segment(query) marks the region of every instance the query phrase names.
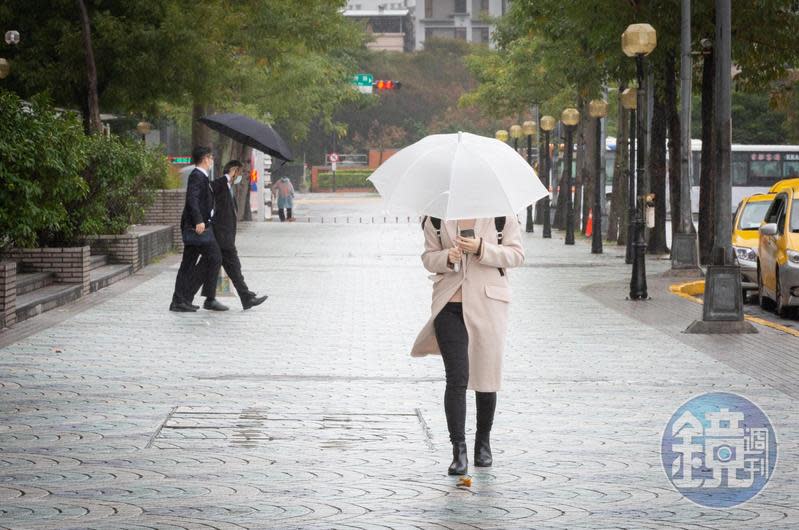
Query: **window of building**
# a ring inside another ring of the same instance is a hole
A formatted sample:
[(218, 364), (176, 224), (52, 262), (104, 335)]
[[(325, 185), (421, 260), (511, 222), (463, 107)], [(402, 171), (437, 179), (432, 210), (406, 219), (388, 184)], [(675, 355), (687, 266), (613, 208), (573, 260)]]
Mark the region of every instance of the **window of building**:
[(481, 13), (486, 14), (489, 12), (489, 0), (480, 0), (480, 9)]
[(455, 39), (462, 40), (466, 41), (467, 35), (466, 28), (455, 28), (454, 33), (454, 35)]
[(427, 39), (436, 38), (451, 39), (456, 37), (454, 28), (447, 28), (425, 27), (425, 38)]
[(433, 0), (425, 0), (425, 17), (428, 18), (432, 18), (433, 16)]
[(490, 36), (489, 35), (489, 28), (473, 28), (473, 40), (475, 43), (488, 44)]
[(467, 6), (466, 8), (467, 3), (466, 0), (455, 0), (454, 5), (454, 12), (457, 13), (467, 13)]

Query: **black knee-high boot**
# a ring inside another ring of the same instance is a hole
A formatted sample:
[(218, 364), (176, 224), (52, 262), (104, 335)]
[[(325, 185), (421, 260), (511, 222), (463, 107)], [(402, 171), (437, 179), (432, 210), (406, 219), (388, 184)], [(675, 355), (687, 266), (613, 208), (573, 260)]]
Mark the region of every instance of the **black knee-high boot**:
[(493, 462), (490, 444), (490, 434), (493, 423), (494, 415), (496, 407), (496, 392), (476, 392), (477, 427), (476, 431), (474, 451), (474, 460), (475, 466), (484, 467), (490, 467)]

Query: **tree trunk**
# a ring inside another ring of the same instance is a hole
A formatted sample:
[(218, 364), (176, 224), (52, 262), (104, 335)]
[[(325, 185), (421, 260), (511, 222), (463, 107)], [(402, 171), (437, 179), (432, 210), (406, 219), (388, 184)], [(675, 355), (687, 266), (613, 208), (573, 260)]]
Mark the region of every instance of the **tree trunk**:
[(713, 247), (715, 194), (714, 187), (715, 179), (714, 141), (713, 118), (714, 94), (714, 84), (715, 70), (713, 52), (711, 51), (704, 56), (702, 76), (701, 99), (702, 129), (702, 140), (699, 213), (699, 239), (700, 261), (702, 265), (710, 262)]
[(681, 122), (677, 107), (676, 69), (674, 52), (668, 52), (665, 64), (666, 120), (668, 124), (669, 152), (669, 169), (668, 174), (670, 198), (671, 226), (672, 242), (675, 234), (679, 232), (682, 219), (680, 208), (681, 174)]
[(666, 118), (666, 107), (663, 92), (660, 88), (661, 77), (657, 76), (657, 81), (653, 87), (655, 93), (654, 98), (649, 167), (651, 178), (650, 190), (655, 196), (655, 227), (650, 231), (648, 243), (648, 253), (659, 254), (669, 253), (666, 238), (666, 131), (667, 127)]
[(212, 131), (207, 127), (198, 121), (202, 117), (212, 112), (210, 105), (199, 103), (195, 101), (192, 107), (192, 147), (203, 146), (211, 148), (213, 143), (212, 140)]
[(80, 14), (81, 26), (85, 57), (87, 81), (87, 112), (84, 116), (84, 126), (87, 133), (92, 134), (101, 134), (103, 130), (100, 114), (98, 88), (96, 65), (93, 50), (90, 21), (87, 9), (84, 0), (77, 0), (78, 7)]
[[(628, 152), (629, 118), (626, 111), (619, 101), (618, 124), (618, 132), (616, 146), (616, 154), (614, 163), (613, 182), (610, 213), (609, 213), (608, 240), (617, 240), (618, 245), (625, 245), (627, 233), (626, 225), (627, 183), (626, 175), (628, 158)], [(619, 87), (618, 94), (622, 93), (627, 86), (623, 83)]]

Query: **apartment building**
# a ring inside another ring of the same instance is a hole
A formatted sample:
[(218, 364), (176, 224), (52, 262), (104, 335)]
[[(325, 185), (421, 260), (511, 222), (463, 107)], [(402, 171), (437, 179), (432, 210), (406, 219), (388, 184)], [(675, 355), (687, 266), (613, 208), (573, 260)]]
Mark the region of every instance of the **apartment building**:
[(496, 17), (504, 15), (508, 6), (508, 0), (417, 0), (415, 11), (415, 49), (422, 49), (427, 38), (454, 38), (476, 43), (482, 43), (493, 47), (491, 40), (493, 28), (488, 17)]
[(378, 0), (351, 0), (347, 5), (343, 13), (346, 17), (365, 22), (366, 31), (374, 38), (367, 46), (371, 49), (397, 52), (412, 51), (415, 47), (413, 12), (415, 0), (392, 1)]

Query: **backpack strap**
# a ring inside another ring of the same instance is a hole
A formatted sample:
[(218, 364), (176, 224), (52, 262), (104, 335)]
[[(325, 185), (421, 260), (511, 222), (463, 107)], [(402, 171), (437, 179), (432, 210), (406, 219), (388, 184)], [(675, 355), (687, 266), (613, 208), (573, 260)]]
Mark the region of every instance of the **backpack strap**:
[[(497, 237), (498, 245), (502, 245), (503, 239), (503, 232), (506, 221), (506, 217), (495, 217), (494, 222), (495, 228), (497, 232)], [(498, 268), (501, 276), (505, 275), (503, 268)]]
[(424, 225), (427, 219), (429, 218), (435, 230), (440, 243), (441, 243), (441, 219), (439, 218), (425, 216), (422, 221), (422, 227), (424, 230)]

